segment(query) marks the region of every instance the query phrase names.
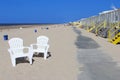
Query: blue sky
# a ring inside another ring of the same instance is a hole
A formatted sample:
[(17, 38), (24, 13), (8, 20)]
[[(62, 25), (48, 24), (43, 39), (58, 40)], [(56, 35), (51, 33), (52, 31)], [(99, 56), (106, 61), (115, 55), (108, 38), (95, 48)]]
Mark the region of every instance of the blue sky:
[(78, 20), (82, 18), (90, 17), (91, 16), (96, 15), (100, 12), (104, 11), (105, 10), (109, 10), (113, 9), (110, 7), (113, 5), (118, 8), (120, 8), (120, 0), (0, 0), (0, 23), (64, 23)]

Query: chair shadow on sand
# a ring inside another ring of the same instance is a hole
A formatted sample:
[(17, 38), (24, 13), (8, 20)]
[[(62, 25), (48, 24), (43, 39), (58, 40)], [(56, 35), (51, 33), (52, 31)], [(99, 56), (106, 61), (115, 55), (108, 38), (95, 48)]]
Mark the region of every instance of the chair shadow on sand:
[[(22, 63), (29, 63), (29, 59), (26, 57), (22, 57), (20, 58), (16, 58), (16, 65)], [(34, 59), (32, 59), (32, 62), (34, 62)]]
[[(29, 63), (29, 61), (27, 57), (23, 57), (21, 58), (17, 58), (16, 60), (16, 64), (25, 63)], [(36, 53), (32, 56), (35, 57), (44, 57), (44, 54), (42, 53)], [(48, 54), (47, 58), (51, 57), (51, 53), (50, 52), (46, 53)], [(34, 63), (35, 59), (32, 59), (32, 63)]]
[[(34, 53), (33, 57), (44, 57), (44, 54), (42, 53)], [(50, 52), (46, 53), (48, 54), (47, 58), (51, 57), (51, 53)]]

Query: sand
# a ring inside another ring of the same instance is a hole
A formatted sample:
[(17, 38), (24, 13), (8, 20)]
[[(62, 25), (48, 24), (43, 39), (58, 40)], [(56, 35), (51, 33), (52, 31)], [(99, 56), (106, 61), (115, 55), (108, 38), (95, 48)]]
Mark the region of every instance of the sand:
[[(117, 66), (119, 66), (120, 58), (119, 59), (120, 54), (119, 53), (119, 49), (120, 45), (114, 45), (106, 41), (108, 40), (100, 37), (96, 37), (95, 34), (87, 32), (88, 31), (79, 28), (71, 27), (73, 26), (57, 25), (42, 25), (41, 27), (39, 26), (33, 26), (28, 28), (18, 29), (20, 28), (2, 29), (0, 32), (0, 80), (46, 80), (96, 80), (91, 78), (86, 74), (87, 73), (88, 75), (88, 72), (84, 71), (83, 68), (84, 67), (87, 65), (85, 64), (90, 62), (89, 57), (91, 57), (91, 55), (95, 55), (97, 57), (93, 62), (99, 61), (103, 60), (99, 57), (97, 56), (102, 54), (101, 52), (97, 55), (94, 53), (101, 51), (106, 55), (113, 59), (111, 60), (117, 63)], [(8, 41), (4, 41), (3, 36), (3, 35), (7, 34), (9, 38), (10, 39), (14, 37), (19, 37), (23, 39), (24, 41), (24, 46), (30, 46), (30, 44), (36, 43), (36, 38), (41, 35), (45, 35), (45, 36), (49, 37), (49, 43), (50, 45), (49, 52), (51, 56), (45, 60), (44, 61), (43, 57), (33, 57), (33, 63), (31, 66), (28, 62), (22, 61), (17, 61), (17, 63), (16, 67), (13, 67), (10, 60), (10, 56), (7, 50), (9, 48)], [(97, 66), (95, 64), (96, 68), (95, 66), (96, 71), (98, 70)], [(105, 67), (104, 69), (108, 69), (103, 65), (101, 68)], [(37, 31), (35, 34), (34, 30), (37, 29)], [(89, 61), (85, 61), (85, 57), (87, 56), (86, 60), (89, 59), (87, 60)], [(108, 70), (112, 69), (112, 67), (111, 66)], [(90, 53), (90, 52), (95, 54), (87, 54)], [(104, 59), (107, 61), (106, 56)], [(86, 75), (82, 75), (84, 72), (86, 73), (84, 74)], [(98, 72), (95, 74), (100, 73)], [(48, 28), (48, 29), (45, 28), (49, 27)], [(87, 66), (88, 67), (90, 67), (91, 66)], [(90, 75), (91, 72), (89, 72)], [(99, 72), (101, 73), (102, 75), (102, 72)], [(110, 77), (112, 75), (111, 73)], [(85, 41), (87, 42), (82, 42)], [(104, 79), (107, 80), (109, 79)]]
[[(46, 30), (44, 25), (42, 28), (38, 26), (34, 26), (29, 28), (18, 29), (20, 28), (8, 29), (2, 29), (2, 31), (0, 33), (0, 66), (0, 80), (38, 80), (75, 80), (77, 79), (78, 69), (78, 64), (76, 58), (76, 47), (74, 44), (75, 38), (76, 40), (76, 35), (70, 27), (62, 25), (49, 25), (51, 26), (45, 26), (50, 28)], [(22, 61), (23, 62), (18, 61), (16, 67), (13, 67), (10, 60), (10, 56), (7, 50), (9, 48), (8, 41), (4, 41), (3, 36), (3, 35), (7, 34), (9, 38), (10, 39), (14, 37), (19, 37), (23, 39), (24, 41), (24, 46), (30, 46), (30, 44), (36, 43), (36, 38), (41, 35), (45, 35), (45, 36), (49, 37), (49, 46), (50, 44), (49, 53), (52, 55), (46, 60), (44, 60), (43, 57), (33, 57), (34, 62), (33, 63), (31, 66), (28, 62)], [(37, 29), (37, 31), (35, 34), (34, 29)]]

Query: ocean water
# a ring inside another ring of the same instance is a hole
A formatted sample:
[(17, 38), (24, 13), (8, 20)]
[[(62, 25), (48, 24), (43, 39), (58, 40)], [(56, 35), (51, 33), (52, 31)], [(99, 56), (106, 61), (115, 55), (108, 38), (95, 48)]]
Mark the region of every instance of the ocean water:
[(5, 24), (0, 24), (0, 29), (5, 28), (14, 28), (21, 27), (25, 27), (38, 26), (47, 25), (45, 26), (50, 25), (54, 25), (59, 23), (9, 23), (11, 24), (7, 23)]

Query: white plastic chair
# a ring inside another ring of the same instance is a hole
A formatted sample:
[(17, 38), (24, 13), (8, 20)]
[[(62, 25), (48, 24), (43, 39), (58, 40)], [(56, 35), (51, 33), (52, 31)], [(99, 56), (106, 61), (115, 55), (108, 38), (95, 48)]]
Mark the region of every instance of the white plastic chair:
[(45, 36), (41, 36), (37, 37), (37, 43), (35, 44), (31, 44), (31, 47), (34, 55), (34, 52), (40, 53), (44, 53), (44, 58), (46, 61), (48, 49), (49, 47), (49, 43), (48, 45), (49, 38)]
[[(16, 58), (24, 57), (28, 57), (29, 59), (30, 64), (32, 64), (32, 59), (33, 55), (30, 47), (24, 47), (23, 44), (23, 40), (20, 38), (13, 38), (8, 41), (10, 48), (9, 47), (8, 51), (10, 54), (12, 64), (15, 68), (16, 64)], [(23, 51), (26, 49), (27, 49), (27, 52)]]

